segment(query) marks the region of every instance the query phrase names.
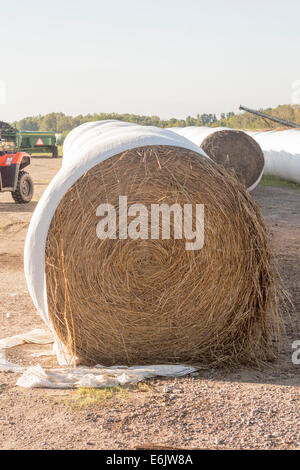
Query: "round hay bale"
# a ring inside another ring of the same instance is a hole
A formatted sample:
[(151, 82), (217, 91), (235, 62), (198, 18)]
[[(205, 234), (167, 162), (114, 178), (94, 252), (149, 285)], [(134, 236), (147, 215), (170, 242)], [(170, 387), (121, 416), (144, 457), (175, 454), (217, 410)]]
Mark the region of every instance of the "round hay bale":
[[(45, 273), (49, 319), (58, 337), (70, 352), (86, 364), (123, 365), (185, 362), (207, 364), (259, 363), (274, 355), (272, 340), (277, 332), (279, 313), (277, 290), (271, 267), (268, 233), (259, 208), (243, 186), (213, 162), (191, 150), (169, 145), (145, 145), (120, 152), (93, 166), (71, 185), (56, 207), (47, 236), (45, 255)], [(174, 219), (171, 219), (171, 239), (121, 239), (117, 222), (116, 239), (100, 239), (95, 235), (99, 219), (96, 215), (97, 207), (104, 202), (118, 208), (120, 194), (128, 197), (128, 207), (135, 203), (143, 204), (151, 214), (151, 204), (204, 204), (204, 247), (198, 250), (186, 250), (186, 239), (175, 239)]]
[(262, 175), (264, 167), (264, 155), (258, 143), (251, 137), (242, 131), (230, 130), (221, 130), (208, 135), (202, 142), (201, 147), (211, 159), (217, 163), (222, 165), (226, 170), (233, 171), (239, 181), (246, 186), (250, 190), (260, 179)]

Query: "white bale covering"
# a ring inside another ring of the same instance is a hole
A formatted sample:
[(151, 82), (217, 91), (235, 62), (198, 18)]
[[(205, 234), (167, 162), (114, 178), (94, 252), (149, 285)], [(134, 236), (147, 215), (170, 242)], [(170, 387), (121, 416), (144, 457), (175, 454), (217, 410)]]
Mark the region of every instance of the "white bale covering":
[(249, 131), (247, 132), (261, 147), (263, 151), (265, 159), (265, 168), (264, 173), (265, 175), (276, 176), (300, 184), (300, 130), (292, 129), (286, 129), (288, 130), (276, 131), (271, 131), (257, 132)]
[(48, 232), (52, 218), (61, 200), (70, 187), (86, 172), (103, 161), (122, 152), (139, 147), (154, 145), (179, 147), (193, 151), (208, 158), (200, 148), (189, 140), (168, 130), (155, 127), (150, 127), (117, 121), (99, 121), (84, 124), (75, 129), (67, 136), (64, 146), (64, 155), (62, 168), (53, 179), (41, 198), (35, 210), (31, 220), (26, 239), (24, 256), (25, 274), (29, 291), (35, 306), (41, 317), (54, 334), (55, 340), (55, 349), (59, 364), (64, 365), (70, 360), (62, 344), (56, 336), (48, 315), (45, 269), (45, 251)]
[[(300, 130), (292, 129), (287, 130), (257, 131), (244, 131), (255, 140), (260, 146), (264, 154), (265, 160), (265, 167), (263, 173), (264, 175), (275, 176), (291, 181), (295, 182), (300, 184)], [(200, 147), (206, 137), (217, 131), (224, 130), (228, 130), (231, 128), (219, 127), (213, 128), (205, 127), (191, 126), (182, 128), (171, 128), (172, 131), (187, 138)], [(258, 185), (261, 178), (254, 185), (247, 189), (251, 190)]]
[(169, 129), (172, 130), (172, 131), (187, 138), (200, 147), (205, 138), (214, 133), (215, 132), (223, 130), (231, 130), (230, 128), (224, 127), (213, 127), (215, 128), (208, 127), (202, 126), (204, 127), (196, 126), (188, 126), (186, 127), (174, 127)]

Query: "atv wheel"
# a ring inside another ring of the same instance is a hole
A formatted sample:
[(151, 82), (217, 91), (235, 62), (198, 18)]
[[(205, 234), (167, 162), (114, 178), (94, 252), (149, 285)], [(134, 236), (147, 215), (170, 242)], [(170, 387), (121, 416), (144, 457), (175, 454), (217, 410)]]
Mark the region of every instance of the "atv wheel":
[(24, 203), (28, 203), (31, 201), (33, 194), (33, 181), (31, 177), (28, 173), (24, 171), (20, 171), (18, 176), (18, 180), (16, 190), (12, 192), (11, 193), (13, 198), (16, 203), (20, 204)]

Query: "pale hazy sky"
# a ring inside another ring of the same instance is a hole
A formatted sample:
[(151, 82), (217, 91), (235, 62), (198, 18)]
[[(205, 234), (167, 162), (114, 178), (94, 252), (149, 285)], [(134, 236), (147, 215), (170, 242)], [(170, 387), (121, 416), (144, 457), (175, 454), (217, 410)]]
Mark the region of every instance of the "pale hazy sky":
[(9, 121), (27, 116), (61, 111), (71, 115), (99, 112), (123, 112), (170, 117), (183, 117), (209, 112), (215, 113), (236, 111), (240, 103), (253, 107), (269, 107), (291, 102), (292, 83), (300, 77), (300, 0), (294, 0), (165, 0), (52, 0), (47, 2), (40, 0), (0, 0), (1, 33), (0, 52), (0, 78), (7, 86), (7, 104), (0, 104), (0, 119)]

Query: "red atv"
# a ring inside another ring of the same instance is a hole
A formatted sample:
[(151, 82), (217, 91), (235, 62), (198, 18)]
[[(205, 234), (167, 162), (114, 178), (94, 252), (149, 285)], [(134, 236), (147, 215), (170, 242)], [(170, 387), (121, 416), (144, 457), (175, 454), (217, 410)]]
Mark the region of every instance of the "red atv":
[(13, 153), (15, 152), (0, 151), (0, 191), (10, 191), (15, 202), (20, 204), (23, 203), (28, 203), (32, 200), (34, 186), (33, 181), (29, 174), (22, 170), (30, 164), (31, 160), (30, 154), (23, 152)]

